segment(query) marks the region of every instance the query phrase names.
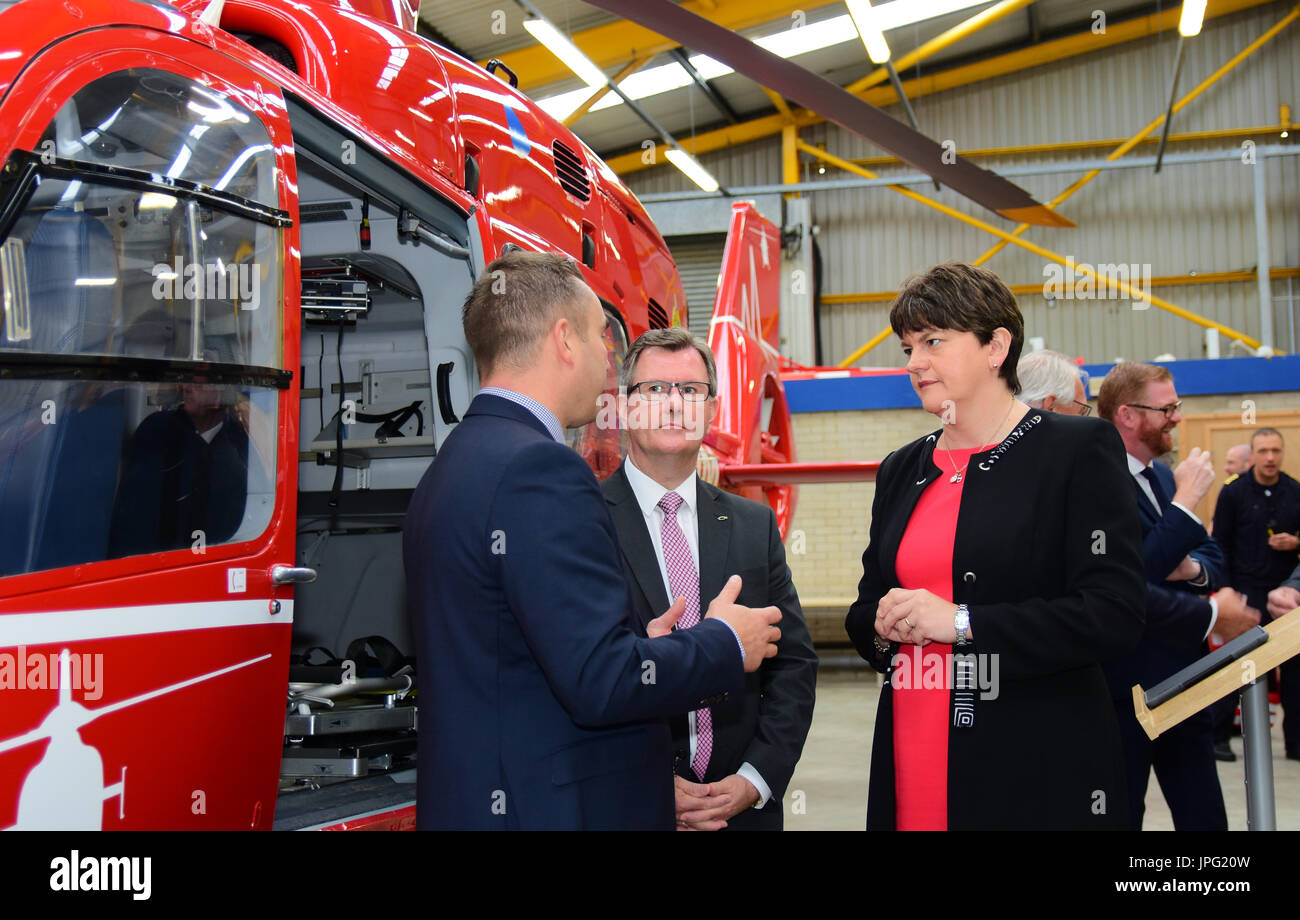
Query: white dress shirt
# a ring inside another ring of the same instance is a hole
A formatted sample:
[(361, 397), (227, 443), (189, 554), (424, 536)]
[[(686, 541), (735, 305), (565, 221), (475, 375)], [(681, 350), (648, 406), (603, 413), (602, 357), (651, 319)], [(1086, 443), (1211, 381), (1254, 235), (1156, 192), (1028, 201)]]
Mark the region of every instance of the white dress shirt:
[[(675, 598), (668, 574), (662, 546), (662, 529), (665, 512), (657, 505), (668, 490), (637, 468), (629, 455), (624, 464), (625, 473), (644, 518), (659, 565), (661, 578), (670, 602)], [(677, 511), (676, 517), (690, 549), (698, 577), (699, 569), (699, 550), (697, 492), (697, 477), (693, 469), (688, 477), (673, 490), (683, 500)], [(750, 782), (759, 793), (760, 799), (754, 807), (763, 807), (771, 796), (771, 790), (754, 767), (746, 761), (736, 772)], [(696, 715), (692, 710), (688, 715), (689, 741), (689, 759), (694, 760), (697, 747)], [(708, 599), (701, 597), (701, 619), (707, 611)]]
[[(1127, 454), (1128, 468), (1142, 492), (1148, 499), (1156, 510), (1158, 515), (1162, 516), (1163, 512), (1146, 477), (1141, 473), (1153, 464), (1145, 464), (1131, 454)], [(1212, 631), (1217, 620), (1218, 607), (1216, 598), (1210, 596), (1211, 618), (1204, 637), (1208, 637)], [(1205, 527), (1198, 516), (1180, 502), (1172, 501), (1171, 506), (1179, 509), (1186, 514), (1200, 526)]]

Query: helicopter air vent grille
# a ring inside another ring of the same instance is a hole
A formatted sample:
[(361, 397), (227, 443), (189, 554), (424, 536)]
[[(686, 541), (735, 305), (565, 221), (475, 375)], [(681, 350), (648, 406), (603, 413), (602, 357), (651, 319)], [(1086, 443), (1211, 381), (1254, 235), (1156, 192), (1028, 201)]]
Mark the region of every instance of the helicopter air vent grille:
[(648, 316), (650, 328), (655, 329), (667, 328), (671, 323), (667, 311), (658, 303), (653, 299), (649, 299), (648, 304)]
[(555, 140), (552, 146), (556, 176), (562, 187), (570, 194), (584, 201), (589, 200), (591, 195), (590, 184), (584, 164), (578, 154), (562, 142)]

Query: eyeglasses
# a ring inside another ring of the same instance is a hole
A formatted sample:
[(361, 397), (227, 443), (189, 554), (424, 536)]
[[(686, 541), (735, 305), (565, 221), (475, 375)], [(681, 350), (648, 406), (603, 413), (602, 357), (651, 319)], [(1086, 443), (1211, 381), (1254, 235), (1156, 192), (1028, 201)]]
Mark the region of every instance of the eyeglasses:
[(636, 394), (648, 402), (659, 402), (668, 399), (673, 388), (677, 389), (683, 400), (689, 402), (703, 402), (713, 395), (712, 388), (709, 383), (700, 381), (673, 382), (650, 380), (638, 383), (628, 387), (628, 394)]
[(1130, 407), (1153, 411), (1161, 412), (1167, 419), (1172, 418), (1172, 415), (1180, 411), (1183, 404), (1181, 400), (1163, 407), (1156, 407), (1139, 404), (1124, 404)]
[(1092, 407), (1088, 404), (1071, 399), (1071, 403), (1080, 409), (1079, 415), (1082, 417), (1086, 417), (1090, 415), (1092, 411)]

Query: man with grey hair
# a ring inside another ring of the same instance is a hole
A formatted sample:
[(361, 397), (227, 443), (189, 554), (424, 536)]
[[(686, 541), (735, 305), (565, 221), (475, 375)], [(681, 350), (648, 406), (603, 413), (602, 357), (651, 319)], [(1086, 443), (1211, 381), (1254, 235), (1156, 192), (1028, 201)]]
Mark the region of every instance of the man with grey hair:
[(731, 578), (709, 605), (698, 628), (667, 635), (685, 605), (678, 602), (645, 631), (634, 620), (612, 521), (591, 468), (564, 441), (563, 430), (592, 422), (606, 377), (605, 312), (574, 261), (556, 255), (517, 251), (489, 263), (464, 304), (463, 323), (483, 387), (441, 448), (413, 494), (403, 529), (408, 604), (417, 641), (421, 684), (417, 803), (420, 829), (669, 829), (675, 826), (671, 744), (665, 718), (717, 702), (744, 687), (744, 676), (777, 652), (779, 610), (753, 610), (735, 603), (741, 579)]
[(817, 661), (786, 560), (777, 520), (769, 506), (719, 490), (696, 475), (697, 456), (716, 412), (717, 381), (714, 357), (708, 346), (680, 327), (649, 331), (635, 340), (621, 370), (620, 419), (627, 432), (629, 452), (622, 466), (601, 486), (615, 524), (637, 615), (645, 625), (674, 598), (686, 596), (687, 609), (676, 626), (688, 629), (699, 622), (699, 598), (709, 596), (732, 575), (743, 572), (744, 584), (737, 602), (755, 606), (772, 604), (782, 610), (781, 634), (775, 657), (747, 677), (744, 692), (672, 720), (677, 818), (681, 829), (782, 830), (782, 799), (802, 750), (813, 715)]
[(1017, 370), (1021, 385), (1019, 398), (1032, 407), (1062, 414), (1086, 416), (1091, 412), (1079, 367), (1059, 352), (1043, 349), (1029, 353), (1020, 359)]

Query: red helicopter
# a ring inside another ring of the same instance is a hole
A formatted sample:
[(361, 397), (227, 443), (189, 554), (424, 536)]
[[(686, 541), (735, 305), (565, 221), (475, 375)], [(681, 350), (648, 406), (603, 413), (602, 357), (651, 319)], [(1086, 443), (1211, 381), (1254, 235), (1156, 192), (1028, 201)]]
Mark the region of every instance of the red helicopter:
[[(410, 493), (478, 386), (460, 324), (460, 303), (484, 265), (511, 246), (573, 256), (609, 312), (610, 394), (623, 351), (647, 329), (685, 323), (685, 295), (667, 245), (633, 194), (588, 147), (501, 78), (417, 36), (412, 0), (337, 3), (242, 0), (169, 4), (154, 0), (23, 0), (0, 11), (0, 606), (0, 827), (239, 829), (414, 826), (410, 765), (418, 712), (401, 571), (401, 523)], [(785, 531), (794, 515), (797, 482), (870, 478), (876, 464), (797, 464), (778, 348), (779, 230), (745, 204), (735, 204), (709, 339), (718, 357), (722, 405), (700, 466), (715, 482), (772, 504)], [(602, 477), (618, 465), (620, 431), (597, 422), (570, 438)]]

